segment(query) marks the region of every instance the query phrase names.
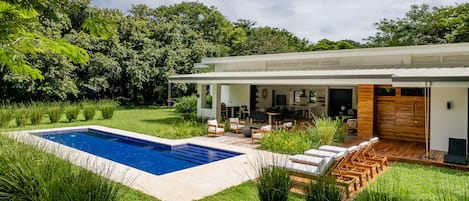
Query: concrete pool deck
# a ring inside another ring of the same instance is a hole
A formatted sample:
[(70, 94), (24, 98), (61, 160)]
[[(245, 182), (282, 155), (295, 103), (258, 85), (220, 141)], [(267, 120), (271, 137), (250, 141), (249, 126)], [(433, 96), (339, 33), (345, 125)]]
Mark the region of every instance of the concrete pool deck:
[[(174, 201), (183, 201), (200, 199), (207, 196), (215, 194), (225, 189), (242, 183), (256, 177), (256, 169), (254, 164), (258, 164), (259, 160), (273, 159), (272, 153), (253, 149), (245, 147), (226, 144), (203, 138), (195, 138), (176, 140), (165, 139), (133, 132), (116, 129), (100, 126), (80, 126), (78, 127), (72, 127), (22, 131), (10, 132), (9, 136), (23, 142), (37, 146), (62, 158), (70, 161), (75, 164), (90, 170), (113, 180), (124, 184), (132, 188), (140, 190), (161, 200)], [(89, 128), (109, 132), (121, 135), (169, 145), (176, 145), (189, 143), (241, 153), (241, 155), (226, 159), (158, 176), (106, 159), (60, 144), (30, 134), (31, 133), (81, 129), (87, 129)]]

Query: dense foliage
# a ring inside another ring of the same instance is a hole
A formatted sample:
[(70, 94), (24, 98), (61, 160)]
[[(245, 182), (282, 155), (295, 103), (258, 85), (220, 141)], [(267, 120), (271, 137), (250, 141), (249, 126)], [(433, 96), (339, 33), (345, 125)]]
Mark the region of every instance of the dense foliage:
[[(209, 57), (307, 51), (346, 49), (365, 47), (361, 43), (349, 40), (332, 41), (324, 39), (314, 43), (297, 37), (287, 30), (269, 27), (258, 27), (255, 22), (243, 19), (233, 22), (228, 21), (215, 7), (209, 7), (197, 2), (186, 2), (174, 5), (151, 8), (144, 5), (135, 5), (125, 14), (118, 10), (100, 9), (92, 7), (89, 0), (48, 1), (44, 0), (20, 1), (9, 0), (0, 2), (0, 102), (63, 101), (73, 101), (85, 98), (113, 98), (124, 104), (164, 104), (168, 94), (168, 77), (175, 74), (195, 73), (193, 66), (204, 57)], [(427, 5), (413, 6), (404, 19), (384, 19), (376, 24), (378, 31), (375, 35), (367, 38), (368, 46), (388, 46), (464, 42), (469, 41), (468, 16), (469, 3), (430, 9)], [(194, 84), (172, 84), (172, 97), (179, 97), (196, 92)]]
[(283, 129), (275, 130), (266, 134), (260, 141), (261, 145), (260, 148), (266, 150), (278, 153), (289, 154), (301, 154), (309, 149), (316, 148), (322, 145), (341, 144), (345, 139), (345, 132), (341, 120), (328, 117), (316, 116), (313, 120), (314, 126), (298, 129), (296, 127), (292, 130), (285, 130)]
[(448, 43), (469, 42), (469, 3), (464, 3), (453, 6), (443, 7), (437, 7), (430, 9), (428, 5), (413, 5), (404, 18), (392, 19), (384, 19), (377, 23), (376, 24), (378, 31), (375, 35), (368, 38), (369, 45), (374, 46), (406, 46), (411, 45), (434, 44)]

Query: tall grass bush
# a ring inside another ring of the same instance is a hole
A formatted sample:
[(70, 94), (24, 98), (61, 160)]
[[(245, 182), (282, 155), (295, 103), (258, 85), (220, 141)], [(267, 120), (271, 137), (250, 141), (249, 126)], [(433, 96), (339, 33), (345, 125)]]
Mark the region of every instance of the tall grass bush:
[(269, 163), (280, 164), (286, 161), (276, 158), (272, 158), (271, 162), (267, 163), (261, 159), (260, 161), (257, 161), (257, 164), (254, 164), (257, 170), (257, 174), (258, 178), (256, 184), (257, 189), (260, 201), (287, 201), (290, 194), (290, 189), (292, 188), (293, 182), (290, 177), (290, 172), (286, 169), (282, 167), (269, 165)]
[(43, 104), (37, 103), (32, 103), (26, 108), (29, 112), (29, 118), (31, 122), (31, 124), (36, 125), (40, 124), (41, 121), (45, 113), (45, 108)]
[(118, 105), (117, 102), (110, 100), (105, 100), (98, 102), (98, 107), (101, 112), (104, 119), (111, 119), (113, 115), (115, 110), (116, 110)]
[(79, 105), (72, 103), (65, 103), (64, 110), (67, 118), (70, 122), (75, 121), (76, 121), (81, 109)]
[(22, 127), (26, 126), (26, 125), (28, 122), (28, 111), (24, 106), (20, 105), (21, 106), (16, 106), (14, 110), (14, 114), (16, 122), (16, 125)]
[(275, 130), (265, 135), (260, 141), (260, 145), (261, 143), (260, 149), (268, 150), (273, 152), (285, 154), (299, 154), (309, 149), (317, 146), (314, 140), (315, 138), (309, 135), (304, 131), (292, 130), (294, 131), (282, 130)]
[(314, 127), (313, 130), (314, 135), (315, 135), (319, 138), (320, 142), (318, 143), (322, 144), (326, 144), (341, 143), (345, 140), (345, 134), (346, 134), (343, 127), (343, 123), (341, 119), (332, 119), (331, 117), (323, 116), (315, 116), (313, 120)]
[(340, 201), (344, 199), (344, 195), (343, 190), (339, 187), (334, 179), (334, 178), (325, 177), (321, 177), (315, 181), (310, 182), (305, 188), (306, 201), (322, 201), (326, 200), (329, 201)]
[(106, 201), (111, 201), (118, 200), (119, 196), (120, 188), (118, 184), (111, 181), (70, 163), (59, 159), (53, 155), (42, 152), (31, 146), (18, 143), (6, 138), (5, 136), (0, 136), (0, 176), (0, 200), (51, 201), (63, 200), (72, 201), (91, 201), (95, 200)]
[(11, 108), (3, 107), (1, 108), (0, 109), (0, 127), (7, 127), (9, 123), (13, 118), (13, 110)]
[(52, 103), (51, 105), (47, 106), (47, 113), (49, 117), (51, 123), (55, 123), (59, 122), (59, 121), (61, 117), (64, 112), (64, 111), (61, 105), (57, 103)]
[(83, 114), (85, 118), (85, 120), (92, 120), (94, 118), (96, 111), (97, 107), (95, 102), (87, 101), (86, 101), (82, 103), (83, 110)]

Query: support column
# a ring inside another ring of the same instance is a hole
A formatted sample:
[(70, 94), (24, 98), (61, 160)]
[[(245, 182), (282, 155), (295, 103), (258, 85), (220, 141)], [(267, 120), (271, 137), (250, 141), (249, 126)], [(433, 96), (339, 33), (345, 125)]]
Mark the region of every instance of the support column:
[(374, 97), (374, 85), (358, 85), (358, 91), (357, 114), (357, 122), (358, 126), (357, 131), (357, 137), (364, 138), (369, 138), (373, 137), (374, 131), (374, 102), (375, 104)]
[(213, 92), (212, 97), (212, 112), (214, 112), (213, 116), (216, 117), (217, 120), (221, 120), (221, 85), (219, 84), (212, 84), (212, 88)]

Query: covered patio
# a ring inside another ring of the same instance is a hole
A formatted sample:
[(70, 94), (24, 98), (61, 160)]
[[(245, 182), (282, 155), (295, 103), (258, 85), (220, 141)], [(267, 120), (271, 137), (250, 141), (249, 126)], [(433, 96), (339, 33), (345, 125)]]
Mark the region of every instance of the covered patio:
[[(418, 160), (422, 143), (424, 155), (441, 158), (441, 152), (448, 151), (448, 138), (468, 139), (469, 111), (469, 54), (469, 44), (454, 44), (345, 50), (244, 56), (236, 57), (204, 58), (198, 68), (201, 73), (170, 76), (169, 83), (197, 83), (198, 107), (198, 117), (223, 119), (222, 112), (227, 108), (241, 108), (238, 113), (247, 114), (251, 117), (258, 112), (267, 112), (268, 109), (284, 107), (291, 111), (309, 119), (312, 114), (323, 114), (334, 117), (343, 117), (353, 113), (352, 117), (357, 119), (357, 137), (367, 139), (376, 136), (383, 140), (398, 140), (410, 143), (408, 153), (399, 154)], [(351, 101), (340, 103), (340, 98), (335, 101), (330, 93), (335, 90), (351, 90)], [(391, 142), (382, 148), (391, 152), (400, 152)], [(409, 149), (416, 145), (419, 149)], [(237, 112), (231, 112), (231, 116)]]

